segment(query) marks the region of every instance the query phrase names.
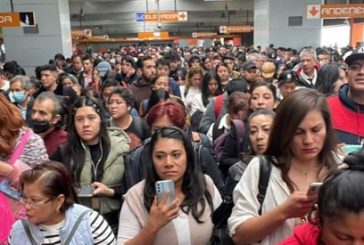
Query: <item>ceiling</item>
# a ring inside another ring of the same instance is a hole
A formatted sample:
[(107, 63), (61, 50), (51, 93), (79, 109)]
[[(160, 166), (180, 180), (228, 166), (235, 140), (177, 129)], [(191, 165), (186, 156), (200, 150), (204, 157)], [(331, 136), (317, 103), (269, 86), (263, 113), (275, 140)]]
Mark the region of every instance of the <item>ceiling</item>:
[(104, 0), (69, 0), (71, 25), (72, 29), (81, 29), (88, 28), (92, 30), (93, 35), (108, 35), (111, 37), (130, 36), (134, 36), (139, 32), (167, 31), (174, 35), (183, 35), (187, 34), (191, 35), (192, 32), (218, 32), (219, 26), (226, 25), (241, 24), (239, 25), (252, 24), (253, 20), (253, 0), (240, 0), (211, 2), (199, 0), (160, 0), (160, 11), (187, 11), (188, 15), (188, 20), (183, 22), (176, 22), (172, 23), (162, 22), (159, 27), (155, 22), (136, 22), (136, 13), (144, 13), (157, 10), (156, 0), (120, 0), (116, 1)]

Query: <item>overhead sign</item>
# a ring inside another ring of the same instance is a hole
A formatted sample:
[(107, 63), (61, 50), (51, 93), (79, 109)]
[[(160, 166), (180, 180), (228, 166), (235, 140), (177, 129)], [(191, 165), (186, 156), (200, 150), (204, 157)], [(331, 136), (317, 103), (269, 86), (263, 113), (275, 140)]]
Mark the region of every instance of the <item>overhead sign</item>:
[(307, 8), (307, 18), (310, 19), (319, 19), (320, 17), (320, 5), (308, 5)]
[(20, 22), (19, 13), (10, 12), (8, 13), (0, 13), (0, 27), (18, 27), (20, 26)]
[(210, 32), (193, 32), (192, 35), (193, 38), (202, 38), (211, 37), (215, 37), (217, 34), (218, 33)]
[(29, 27), (36, 26), (35, 15), (34, 17), (34, 12), (20, 12), (19, 14), (20, 22), (20, 26), (25, 27)]
[(36, 20), (35, 22), (34, 12), (9, 12), (5, 13), (0, 13), (0, 27), (31, 27), (36, 26)]
[(148, 40), (159, 39), (168, 38), (169, 36), (169, 32), (141, 32), (139, 33), (138, 34), (138, 38), (144, 40)]
[[(159, 21), (162, 22), (174, 22), (187, 21), (188, 19), (188, 15), (186, 11), (183, 11), (179, 12), (160, 12), (159, 15)], [(158, 22), (158, 13), (156, 12), (147, 12), (145, 13), (136, 13), (136, 21), (139, 22)]]
[(327, 18), (364, 18), (364, 4), (328, 4), (324, 5), (308, 5), (307, 8), (307, 17), (308, 19)]
[(219, 31), (221, 33), (227, 34), (234, 33), (241, 33), (252, 32), (253, 30), (253, 26), (247, 25), (242, 25), (240, 26), (220, 26)]

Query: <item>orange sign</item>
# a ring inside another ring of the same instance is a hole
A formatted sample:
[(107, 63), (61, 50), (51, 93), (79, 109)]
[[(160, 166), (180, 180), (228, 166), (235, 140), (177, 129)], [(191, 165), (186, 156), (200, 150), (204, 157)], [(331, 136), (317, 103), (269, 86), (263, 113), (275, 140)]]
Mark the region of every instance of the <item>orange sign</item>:
[[(187, 12), (160, 12), (159, 15), (159, 21), (162, 22), (172, 22), (187, 21), (188, 17)], [(149, 12), (144, 14), (143, 18), (144, 17), (143, 21), (148, 22), (158, 22), (158, 13), (156, 12)]]
[(142, 33), (138, 33), (138, 38), (144, 40), (148, 40), (159, 39), (168, 38), (169, 36), (169, 32), (140, 32)]
[(224, 34), (235, 33), (242, 33), (249, 32), (253, 31), (253, 27), (249, 25), (245, 25), (243, 26), (220, 26), (219, 31), (220, 29), (220, 33), (226, 33)]
[(218, 34), (217, 33), (211, 32), (193, 32), (192, 35), (193, 38), (201, 38), (206, 37), (204, 38), (209, 37), (214, 37)]
[(322, 18), (364, 18), (364, 4), (327, 4), (325, 5), (321, 5), (320, 16)]
[(0, 27), (19, 27), (20, 25), (20, 20), (19, 13), (10, 12), (8, 13), (0, 13)]

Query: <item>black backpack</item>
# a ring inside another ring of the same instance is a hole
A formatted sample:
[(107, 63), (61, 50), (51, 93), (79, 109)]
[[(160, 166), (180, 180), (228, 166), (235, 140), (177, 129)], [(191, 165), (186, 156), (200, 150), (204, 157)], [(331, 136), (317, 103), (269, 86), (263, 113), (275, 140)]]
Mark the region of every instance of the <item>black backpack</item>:
[[(210, 240), (210, 245), (234, 245), (234, 243), (229, 235), (227, 227), (227, 220), (231, 215), (234, 204), (232, 199), (229, 195), (226, 199), (225, 196), (222, 204), (215, 210), (212, 216), (212, 220), (214, 225), (214, 230), (212, 236)], [(258, 192), (257, 198), (260, 204), (260, 207), (258, 212), (261, 216), (262, 208), (262, 204), (264, 200), (270, 177), (271, 170), (272, 168), (271, 161), (269, 156), (259, 156), (260, 172), (258, 186), (259, 194)]]

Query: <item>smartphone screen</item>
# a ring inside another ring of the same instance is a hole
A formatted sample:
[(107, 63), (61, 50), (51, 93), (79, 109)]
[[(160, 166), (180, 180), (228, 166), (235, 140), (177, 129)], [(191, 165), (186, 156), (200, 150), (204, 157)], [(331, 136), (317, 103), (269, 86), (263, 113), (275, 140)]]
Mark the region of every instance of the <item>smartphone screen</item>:
[(78, 197), (92, 197), (93, 195), (93, 188), (90, 186), (82, 186), (79, 191), (78, 193)]
[(171, 203), (175, 198), (175, 194), (174, 183), (172, 180), (164, 180), (162, 181), (157, 181), (155, 184), (155, 189), (157, 197), (157, 202), (160, 203), (164, 192), (168, 192), (169, 193), (168, 196), (167, 203)]

